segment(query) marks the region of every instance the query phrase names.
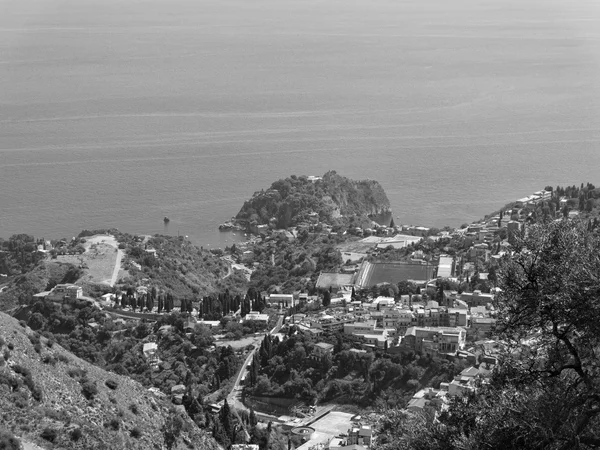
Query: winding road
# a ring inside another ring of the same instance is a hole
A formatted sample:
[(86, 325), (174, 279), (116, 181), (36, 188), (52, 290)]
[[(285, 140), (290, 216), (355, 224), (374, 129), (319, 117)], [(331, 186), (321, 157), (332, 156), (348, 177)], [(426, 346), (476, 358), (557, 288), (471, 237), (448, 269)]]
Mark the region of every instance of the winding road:
[[(230, 393), (227, 398), (227, 401), (231, 408), (248, 412), (250, 411), (242, 401), (241, 398), (243, 387), (241, 384), (241, 380), (247, 372), (247, 367), (251, 362), (254, 354), (260, 345), (260, 343), (256, 343), (248, 355), (236, 377), (234, 385)], [(278, 333), (282, 326), (283, 322), (283, 316), (280, 315), (274, 328), (269, 332), (264, 334), (266, 335)], [(258, 412), (256, 416), (260, 416)]]

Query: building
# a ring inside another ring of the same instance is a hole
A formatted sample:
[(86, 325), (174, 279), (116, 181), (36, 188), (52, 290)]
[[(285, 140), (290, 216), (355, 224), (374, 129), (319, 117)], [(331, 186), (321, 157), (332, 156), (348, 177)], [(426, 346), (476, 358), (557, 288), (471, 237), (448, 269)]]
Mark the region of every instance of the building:
[(489, 294), (483, 293), (479, 290), (476, 290), (472, 292), (465, 292), (461, 293), (459, 299), (464, 302), (470, 307), (475, 306), (484, 306), (488, 304), (493, 302), (494, 296), (493, 294)]
[(422, 389), (415, 393), (414, 395), (407, 405), (407, 409), (410, 411), (421, 411), (426, 405), (433, 404), (439, 406), (443, 404), (447, 392), (429, 387), (428, 388)]
[(319, 342), (314, 345), (313, 349), (313, 353), (316, 358), (320, 358), (329, 354), (333, 354), (334, 345), (332, 344), (327, 343), (323, 342)]
[(291, 307), (295, 306), (295, 302), (293, 294), (271, 294), (269, 297), (269, 302), (272, 306), (276, 306)]
[(351, 335), (371, 334), (375, 334), (374, 331), (376, 327), (376, 321), (371, 319), (364, 322), (345, 323), (343, 326), (344, 334)]
[(407, 309), (389, 309), (371, 313), (371, 318), (376, 318), (383, 328), (393, 328), (397, 330), (397, 334), (403, 336), (408, 328), (415, 325), (415, 317), (413, 312)]
[(348, 444), (346, 437), (333, 437), (329, 443), (327, 448), (330, 450), (367, 450), (367, 447), (363, 445), (353, 444)]
[(81, 287), (73, 284), (58, 284), (47, 294), (46, 298), (53, 301), (61, 301), (67, 299), (77, 299), (83, 297), (83, 291)]
[(475, 333), (480, 333), (487, 334), (491, 332), (495, 325), (496, 319), (488, 317), (471, 317), (471, 330)]
[(466, 333), (465, 328), (457, 327), (410, 327), (407, 331), (402, 341), (402, 345), (418, 352), (430, 354), (437, 353), (455, 353), (465, 347)]
[(440, 389), (435, 389), (430, 387), (418, 391), (408, 403), (407, 409), (411, 411), (421, 411), (427, 405), (436, 405), (438, 407), (447, 402), (448, 398), (459, 395), (461, 396), (468, 392), (473, 391), (476, 387), (476, 379), (481, 376), (485, 377), (490, 373), (480, 365), (480, 368), (472, 367), (465, 369), (449, 383), (445, 382), (440, 383)]
[(359, 426), (351, 428), (348, 433), (347, 441), (348, 445), (363, 445), (367, 446), (371, 445), (373, 435), (371, 427), (372, 426), (359, 424)]
[(264, 323), (268, 323), (269, 319), (269, 315), (267, 314), (262, 314), (256, 311), (249, 311), (251, 312), (247, 313), (244, 319), (246, 321), (251, 320)]
[(453, 396), (458, 395), (462, 395), (467, 392), (473, 391), (475, 387), (475, 381), (478, 376), (486, 376), (490, 371), (480, 368), (470, 367), (465, 369), (449, 383), (441, 383), (440, 388), (447, 391), (449, 395)]
[(316, 319), (311, 320), (310, 323), (311, 328), (320, 329), (324, 331), (339, 331), (343, 330), (345, 325), (352, 323), (356, 320), (350, 317), (336, 317), (328, 315), (324, 315)]

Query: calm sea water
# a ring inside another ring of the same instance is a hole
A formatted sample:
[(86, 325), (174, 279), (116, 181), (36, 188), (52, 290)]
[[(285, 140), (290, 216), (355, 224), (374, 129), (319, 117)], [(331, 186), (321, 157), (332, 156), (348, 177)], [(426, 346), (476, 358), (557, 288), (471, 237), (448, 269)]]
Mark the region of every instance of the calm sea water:
[[(379, 179), (389, 196), (397, 223), (458, 226), (547, 185), (600, 182), (600, 4), (595, 0), (250, 0), (0, 0), (0, 237), (22, 232), (49, 237), (71, 236), (84, 228), (116, 227), (126, 232), (184, 234), (200, 244), (223, 245), (235, 237), (218, 233), (217, 225), (237, 213), (244, 200), (277, 179), (294, 174), (322, 174), (331, 168), (348, 177)], [(163, 224), (164, 215), (172, 219), (167, 229)]]

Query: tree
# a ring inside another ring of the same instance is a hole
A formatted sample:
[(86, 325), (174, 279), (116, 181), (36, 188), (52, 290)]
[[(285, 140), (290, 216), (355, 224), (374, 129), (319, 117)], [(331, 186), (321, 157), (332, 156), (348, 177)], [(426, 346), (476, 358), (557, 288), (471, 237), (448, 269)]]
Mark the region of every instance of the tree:
[(231, 439), (233, 433), (233, 429), (232, 416), (230, 408), (228, 403), (226, 398), (219, 414), (219, 418), (224, 430), (226, 435)]
[(169, 412), (169, 414), (166, 419), (162, 429), (164, 441), (166, 446), (168, 450), (172, 449), (175, 445), (181, 433), (183, 426), (183, 420), (174, 409)]
[(435, 420), (425, 417), (411, 417), (413, 423), (386, 429), (381, 441), (394, 444), (384, 448), (505, 449), (585, 449), (600, 448), (600, 362), (597, 354), (600, 343), (600, 238), (587, 230), (584, 223), (567, 220), (531, 225), (524, 237), (519, 237), (513, 245), (514, 254), (502, 258), (497, 273), (500, 292), (494, 300), (498, 313), (496, 338), (503, 346), (498, 363), (488, 380), (470, 395), (453, 399), (445, 410)]
[(330, 305), (331, 301), (331, 295), (329, 291), (325, 291), (323, 295), (323, 305), (324, 307), (328, 307)]

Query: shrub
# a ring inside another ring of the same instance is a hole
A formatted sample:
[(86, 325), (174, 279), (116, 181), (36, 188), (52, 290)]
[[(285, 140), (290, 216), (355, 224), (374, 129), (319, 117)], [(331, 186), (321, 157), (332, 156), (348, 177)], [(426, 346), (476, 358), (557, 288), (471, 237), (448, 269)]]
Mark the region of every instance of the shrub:
[(3, 357), (5, 361), (8, 361), (10, 358), (11, 354), (9, 350), (5, 350), (3, 354)]
[(73, 441), (78, 441), (82, 436), (82, 432), (80, 427), (76, 428), (71, 432), (70, 436)]
[(21, 327), (26, 328), (27, 326), (26, 322), (22, 320), (21, 321), (20, 319), (19, 324)]
[(16, 378), (10, 375), (5, 372), (1, 372), (0, 375), (0, 385), (5, 384), (3, 385), (7, 385), (10, 389), (12, 391), (17, 390), (20, 385), (20, 381)]
[(70, 369), (67, 373), (72, 378), (76, 378), (85, 379), (87, 372), (85, 369), (76, 368), (72, 368), (74, 369)]
[(28, 368), (18, 365), (14, 365), (13, 367), (13, 371), (16, 373), (21, 375), (26, 378), (31, 377), (31, 372)]
[(130, 433), (131, 436), (137, 439), (140, 437), (141, 437), (142, 433), (140, 428), (136, 426), (136, 427), (133, 428)]
[(42, 348), (41, 344), (39, 343), (38, 343), (34, 345), (34, 350), (39, 354), (41, 354)]
[(129, 405), (129, 408), (131, 412), (137, 415), (139, 412), (138, 406), (134, 403), (133, 403)]
[(57, 355), (57, 359), (62, 362), (66, 364), (70, 363), (70, 358), (64, 354), (60, 353)]
[(41, 401), (43, 397), (43, 393), (40, 387), (34, 386), (35, 387), (31, 388), (32, 397), (37, 401)]
[(8, 345), (8, 349), (10, 350), (14, 350), (14, 345), (11, 341)]
[(52, 355), (47, 354), (42, 358), (43, 363), (53, 365), (51, 366), (55, 366), (57, 361)]
[(116, 431), (119, 430), (120, 426), (120, 422), (117, 418), (112, 418), (108, 424), (108, 427)]
[(53, 339), (48, 339), (46, 343), (46, 345), (48, 348), (52, 348), (55, 342)]
[(118, 387), (118, 382), (112, 379), (109, 379), (105, 381), (105, 385), (110, 389), (112, 390), (116, 390)]
[(82, 393), (86, 399), (91, 400), (98, 394), (98, 390), (95, 382), (88, 380), (83, 381), (82, 379)]
[(57, 430), (49, 427), (47, 427), (41, 432), (41, 437), (46, 440), (53, 443), (56, 439), (58, 434)]
[(29, 403), (27, 394), (23, 391), (16, 391), (11, 394), (10, 399), (16, 407), (21, 409), (25, 409), (29, 407)]
[(114, 404), (117, 404), (117, 399), (113, 396), (109, 396), (109, 401)]
[(7, 450), (20, 450), (21, 446), (19, 440), (11, 433), (9, 431), (0, 429), (0, 449)]

